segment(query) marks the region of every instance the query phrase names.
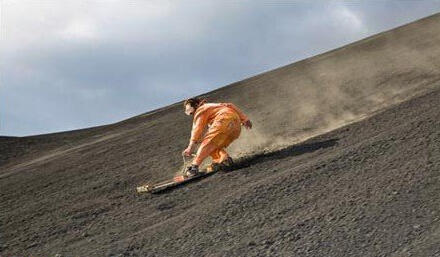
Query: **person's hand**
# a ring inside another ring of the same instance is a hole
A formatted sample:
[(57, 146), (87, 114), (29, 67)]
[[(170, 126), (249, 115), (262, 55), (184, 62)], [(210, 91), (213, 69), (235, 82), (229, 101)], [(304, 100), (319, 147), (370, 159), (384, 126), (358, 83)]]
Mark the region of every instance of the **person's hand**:
[(189, 145), (182, 153), (183, 156), (190, 157), (192, 153), (192, 149)]
[(252, 129), (252, 122), (249, 120), (248, 120), (243, 124), (246, 129)]

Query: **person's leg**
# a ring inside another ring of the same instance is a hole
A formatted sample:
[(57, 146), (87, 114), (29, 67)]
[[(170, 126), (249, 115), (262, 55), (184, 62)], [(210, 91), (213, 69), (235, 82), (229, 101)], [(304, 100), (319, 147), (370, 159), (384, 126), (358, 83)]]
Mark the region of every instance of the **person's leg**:
[(219, 152), (220, 156), (220, 161), (219, 161), (225, 170), (233, 165), (233, 161), (225, 149), (234, 141), (239, 137), (240, 133), (240, 125), (238, 122), (238, 126), (230, 130), (228, 135), (219, 147), (220, 148)]
[(210, 156), (212, 152), (216, 151), (218, 148), (218, 147), (215, 143), (211, 142), (204, 143), (202, 143), (199, 148), (194, 159), (193, 158), (192, 164), (195, 165), (199, 166), (203, 161), (205, 159), (209, 156)]
[(210, 155), (212, 159), (212, 163), (219, 163), (221, 162), (221, 158), (220, 149), (216, 148)]
[(221, 163), (228, 159), (229, 155), (223, 147), (222, 149), (218, 150), (219, 155), (218, 162), (216, 163)]
[(205, 136), (205, 138), (200, 146), (192, 163), (194, 165), (200, 165), (208, 156), (212, 156), (212, 163), (219, 163), (223, 162), (229, 158), (229, 154), (226, 152), (225, 148), (229, 146), (233, 141), (239, 137), (241, 129), (240, 125), (240, 121), (236, 119), (229, 120), (223, 121), (223, 124), (227, 124), (227, 126), (214, 127), (209, 130)]

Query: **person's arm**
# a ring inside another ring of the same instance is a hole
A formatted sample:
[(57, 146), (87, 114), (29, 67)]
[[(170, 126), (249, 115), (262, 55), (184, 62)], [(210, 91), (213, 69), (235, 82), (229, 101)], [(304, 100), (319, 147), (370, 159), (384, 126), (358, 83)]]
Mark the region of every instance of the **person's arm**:
[(252, 123), (246, 115), (235, 105), (231, 103), (224, 103), (224, 105), (232, 109), (239, 115), (242, 125), (244, 125), (246, 128), (251, 129), (252, 127)]
[(190, 156), (196, 144), (201, 138), (207, 124), (207, 119), (206, 115), (201, 114), (196, 117), (192, 127), (191, 136), (190, 141), (188, 147), (184, 150), (183, 155)]
[(199, 115), (198, 115), (193, 123), (192, 129), (191, 133), (190, 144), (192, 143), (194, 144), (198, 142), (201, 138), (204, 131), (207, 125), (207, 119), (206, 115), (201, 114)]

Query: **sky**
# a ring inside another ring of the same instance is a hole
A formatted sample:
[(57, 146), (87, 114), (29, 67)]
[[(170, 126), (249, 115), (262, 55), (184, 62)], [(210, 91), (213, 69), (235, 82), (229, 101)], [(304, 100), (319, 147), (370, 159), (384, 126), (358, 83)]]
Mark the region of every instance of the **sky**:
[(112, 123), (192, 97), (269, 70), (295, 62), (430, 15), (440, 11), (440, 0), (362, 1), (268, 1), (246, 0), (197, 1), (183, 0), (168, 1), (126, 0), (0, 0), (0, 135), (23, 136), (49, 133), (76, 129)]

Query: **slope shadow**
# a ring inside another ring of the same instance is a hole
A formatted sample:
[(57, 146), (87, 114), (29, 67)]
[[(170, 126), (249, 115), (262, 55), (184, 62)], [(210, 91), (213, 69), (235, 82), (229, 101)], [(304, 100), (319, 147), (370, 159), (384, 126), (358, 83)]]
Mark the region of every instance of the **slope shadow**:
[(309, 143), (304, 143), (297, 145), (293, 145), (282, 149), (267, 153), (263, 153), (241, 158), (234, 162), (231, 168), (231, 170), (246, 168), (253, 165), (267, 161), (271, 160), (282, 159), (289, 157), (301, 155), (307, 153), (313, 152), (320, 149), (323, 149), (337, 145), (339, 138), (331, 139), (328, 140)]
[[(298, 145), (294, 145), (275, 151), (267, 153), (262, 153), (238, 159), (228, 170), (224, 170), (224, 172), (228, 172), (234, 170), (245, 168), (259, 163), (271, 160), (279, 159), (283, 159), (288, 157), (295, 156), (316, 151), (317, 150), (326, 148), (331, 147), (337, 145), (338, 139), (330, 139), (328, 140), (309, 143), (303, 143)], [(153, 193), (156, 195), (160, 195), (181, 187), (186, 184), (193, 183), (202, 179), (209, 176), (213, 175), (215, 172), (199, 177), (198, 177), (185, 182), (181, 183), (175, 185)]]

